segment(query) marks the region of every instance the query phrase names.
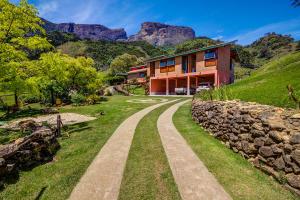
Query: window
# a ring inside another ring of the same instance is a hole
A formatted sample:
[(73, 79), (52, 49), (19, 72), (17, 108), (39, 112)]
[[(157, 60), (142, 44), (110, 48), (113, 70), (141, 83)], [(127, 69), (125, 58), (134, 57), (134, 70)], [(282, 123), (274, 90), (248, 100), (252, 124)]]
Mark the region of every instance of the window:
[(166, 60), (162, 60), (161, 62), (160, 60), (160, 67), (166, 67), (167, 65), (167, 61)]
[(171, 66), (175, 65), (175, 59), (169, 59), (167, 62), (167, 66)]
[(207, 51), (206, 53), (205, 51), (204, 59), (206, 60), (211, 59), (215, 59), (216, 57), (216, 52), (214, 51)]

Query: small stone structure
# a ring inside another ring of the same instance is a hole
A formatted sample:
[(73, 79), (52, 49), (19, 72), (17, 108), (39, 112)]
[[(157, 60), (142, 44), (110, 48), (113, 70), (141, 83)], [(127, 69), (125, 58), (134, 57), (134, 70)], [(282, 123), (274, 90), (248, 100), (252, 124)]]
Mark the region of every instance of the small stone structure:
[(206, 129), (215, 137), (221, 140), (236, 153), (239, 153), (256, 167), (262, 170), (268, 174), (274, 177), (290, 189), (300, 195), (300, 114), (291, 109), (287, 110), (281, 108), (253, 103), (237, 101), (208, 101), (194, 100), (192, 104), (192, 116), (195, 121), (200, 124)]
[(44, 162), (52, 161), (54, 155), (60, 146), (56, 138), (56, 131), (44, 126), (40, 126), (35, 128), (32, 134), (29, 135), (22, 138), (20, 138), (9, 144), (0, 146), (0, 186), (3, 186), (2, 178), (10, 174), (18, 172), (18, 170), (22, 169), (26, 169)]

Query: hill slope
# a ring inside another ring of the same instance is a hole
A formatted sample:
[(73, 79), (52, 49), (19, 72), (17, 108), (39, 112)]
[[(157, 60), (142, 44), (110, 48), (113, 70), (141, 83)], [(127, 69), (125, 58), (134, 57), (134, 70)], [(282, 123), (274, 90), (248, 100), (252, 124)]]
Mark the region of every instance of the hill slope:
[(270, 62), (266, 64), (256, 71), (249, 77), (242, 80), (232, 85), (228, 86), (232, 95), (233, 96), (229, 98), (235, 98), (240, 99), (246, 101), (253, 101), (261, 103), (284, 107), (295, 107), (295, 105), (288, 97), (287, 85), (291, 84), (296, 92), (297, 95), (300, 96), (300, 52), (295, 52), (297, 53), (292, 53)]

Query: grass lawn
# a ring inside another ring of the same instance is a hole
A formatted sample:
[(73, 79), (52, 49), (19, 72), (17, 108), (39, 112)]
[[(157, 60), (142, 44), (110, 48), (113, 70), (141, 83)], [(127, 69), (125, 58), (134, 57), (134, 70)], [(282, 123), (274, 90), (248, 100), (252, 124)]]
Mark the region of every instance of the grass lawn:
[[(67, 199), (72, 190), (93, 159), (121, 122), (134, 113), (152, 104), (130, 103), (125, 101), (129, 99), (146, 98), (148, 97), (133, 97), (115, 96), (109, 98), (109, 101), (96, 105), (75, 107), (69, 106), (61, 109), (62, 112), (73, 112), (81, 114), (86, 114), (97, 117), (97, 119), (93, 121), (76, 125), (69, 126), (69, 131), (70, 137), (65, 136), (59, 139), (61, 145), (61, 149), (57, 153), (53, 162), (38, 166), (29, 171), (21, 171), (18, 180), (11, 180), (10, 184), (7, 184), (4, 190), (0, 191), (0, 199), (34, 199), (40, 196), (43, 199)], [(106, 114), (103, 116), (98, 115), (102, 110)]]
[(225, 147), (221, 142), (210, 135), (192, 120), (190, 112), (191, 103), (187, 103), (176, 112), (173, 118), (174, 123), (176, 127), (194, 151), (210, 171), (218, 180), (225, 189), (232, 197), (234, 199), (238, 199), (242, 200), (247, 199), (255, 200), (259, 199), (268, 200), (280, 200), (299, 199), (274, 180), (262, 172), (252, 166), (247, 160), (243, 159), (240, 155)]
[(157, 128), (157, 120), (160, 114), (173, 104), (166, 105), (155, 110), (141, 120), (136, 130), (132, 145), (130, 151), (122, 181), (119, 197), (120, 200), (137, 200), (168, 199), (173, 200), (180, 199), (180, 195), (177, 189), (176, 183), (174, 181), (171, 170), (168, 164), (167, 158), (164, 151)]

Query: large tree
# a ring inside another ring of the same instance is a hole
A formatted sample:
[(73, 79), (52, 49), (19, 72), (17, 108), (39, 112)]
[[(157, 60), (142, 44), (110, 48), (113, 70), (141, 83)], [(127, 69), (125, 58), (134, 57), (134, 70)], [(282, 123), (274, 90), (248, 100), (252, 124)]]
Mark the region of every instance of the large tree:
[(26, 69), (30, 63), (30, 56), (37, 52), (41, 52), (51, 48), (50, 44), (45, 37), (45, 30), (41, 27), (42, 21), (37, 15), (37, 10), (25, 0), (21, 0), (18, 5), (11, 4), (8, 0), (1, 0), (0, 3), (0, 89), (14, 92), (15, 96), (15, 103), (18, 107), (18, 95), (23, 92), (28, 90), (30, 85), (27, 80), (30, 75)]
[(145, 59), (141, 58), (136, 57), (138, 56), (132, 55), (125, 53), (125, 54), (118, 56), (112, 61), (109, 69), (109, 73), (112, 75), (116, 75), (119, 73), (125, 73), (129, 71), (130, 67), (132, 67), (143, 64), (144, 63), (143, 60)]

